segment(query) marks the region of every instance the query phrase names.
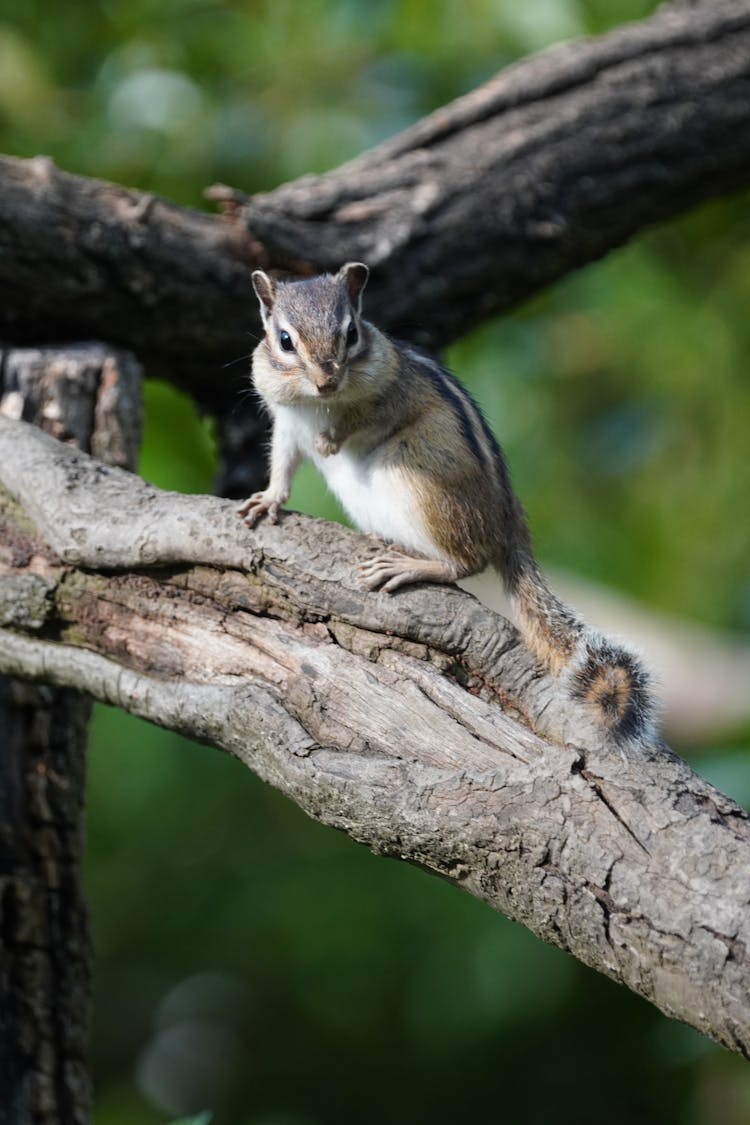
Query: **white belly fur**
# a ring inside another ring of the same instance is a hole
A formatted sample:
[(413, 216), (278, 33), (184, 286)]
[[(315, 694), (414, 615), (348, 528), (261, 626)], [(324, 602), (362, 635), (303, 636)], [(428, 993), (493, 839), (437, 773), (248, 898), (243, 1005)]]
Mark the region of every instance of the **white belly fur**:
[(431, 558), (445, 557), (430, 537), (417, 506), (416, 498), (406, 479), (397, 469), (373, 464), (371, 458), (364, 460), (353, 457), (345, 449), (338, 454), (328, 458), (314, 457), (314, 461), (332, 492), (336, 495), (349, 516), (361, 531), (375, 534), (408, 550), (412, 550)]
[(274, 410), (275, 424), (285, 428), (303, 455), (311, 459), (351, 519), (362, 532), (374, 534), (403, 548), (417, 552), (431, 558), (447, 559), (430, 537), (407, 479), (397, 468), (379, 464), (377, 453), (360, 455), (345, 446), (338, 454), (323, 458), (315, 449), (315, 438), (326, 428), (327, 412), (324, 404), (310, 403), (303, 406), (278, 407)]

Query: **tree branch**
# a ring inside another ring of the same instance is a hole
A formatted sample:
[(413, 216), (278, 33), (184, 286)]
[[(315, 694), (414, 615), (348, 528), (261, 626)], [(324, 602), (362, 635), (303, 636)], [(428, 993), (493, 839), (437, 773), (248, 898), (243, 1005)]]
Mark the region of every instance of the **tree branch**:
[(375, 266), (367, 312), (383, 329), (439, 347), (466, 332), (470, 326), (521, 301), (571, 270), (618, 246), (645, 226), (676, 214), (697, 202), (750, 183), (750, 0), (716, 0), (713, 4), (664, 6), (650, 19), (598, 38), (560, 46), (511, 67), (471, 94), (434, 113), (398, 136), (326, 176), (311, 176), (250, 199), (227, 188), (213, 190), (229, 212), (224, 222), (135, 191), (60, 173), (48, 160), (0, 159), (0, 334), (16, 342), (89, 338), (101, 335), (134, 351), (150, 370), (172, 379), (220, 414), (235, 395), (233, 381), (221, 367), (250, 352), (247, 330), (258, 328), (248, 280), (250, 266), (312, 273), (357, 256)]
[(750, 3), (746, 0), (721, 0), (698, 8), (665, 4), (651, 19), (617, 29), (602, 37), (561, 45), (512, 66), (478, 89), (418, 122), (415, 126), (327, 175), (306, 177), (250, 200), (230, 192), (229, 203), (272, 260), (286, 262), (294, 271), (333, 269), (346, 259), (364, 259), (374, 270), (367, 304), (373, 319), (391, 331), (433, 347), (450, 342), (481, 321), (520, 302), (581, 265), (599, 258), (645, 227), (678, 214), (696, 203), (750, 184)]
[(229, 751), (323, 822), (337, 826), (378, 853), (399, 857), (438, 873), (732, 1049), (750, 1054), (749, 960), (750, 822), (738, 807), (697, 776), (662, 744), (609, 746), (582, 705), (567, 699), (564, 682), (541, 678), (509, 625), (458, 590), (427, 587), (386, 595), (364, 593), (354, 582), (351, 561), (373, 546), (346, 529), (288, 514), (279, 527), (244, 528), (226, 501), (164, 493), (119, 470), (109, 469), (18, 422), (0, 419), (0, 480), (3, 486), (0, 670), (71, 687)]

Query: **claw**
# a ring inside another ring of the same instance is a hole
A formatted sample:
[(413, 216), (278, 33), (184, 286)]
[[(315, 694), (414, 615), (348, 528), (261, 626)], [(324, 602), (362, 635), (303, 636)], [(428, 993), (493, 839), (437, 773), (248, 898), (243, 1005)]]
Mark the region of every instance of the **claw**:
[(277, 524), (279, 511), (282, 501), (271, 499), (264, 491), (254, 494), (241, 504), (236, 510), (247, 526), (251, 528), (265, 515), (271, 524)]
[(315, 449), (324, 457), (332, 456), (339, 452), (341, 444), (329, 431), (324, 431), (317, 435), (315, 442)]
[(395, 551), (391, 551), (360, 563), (357, 568), (362, 583), (371, 591), (381, 587), (381, 592), (390, 593), (402, 585), (419, 580), (419, 575), (415, 573), (414, 567), (415, 559)]
[(396, 549), (393, 549), (360, 564), (357, 568), (362, 582), (369, 590), (380, 588), (381, 592), (389, 594), (404, 585), (422, 582), (452, 582), (472, 572), (470, 568), (445, 560), (413, 557)]

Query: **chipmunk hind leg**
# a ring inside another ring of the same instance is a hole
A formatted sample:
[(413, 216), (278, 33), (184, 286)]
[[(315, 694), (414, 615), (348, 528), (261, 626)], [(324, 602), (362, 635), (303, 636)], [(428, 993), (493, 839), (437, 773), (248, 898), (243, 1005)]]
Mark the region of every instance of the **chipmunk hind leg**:
[(381, 513), (375, 530), (395, 545), (376, 557), (362, 562), (358, 568), (360, 579), (366, 587), (390, 593), (402, 586), (422, 582), (451, 583), (481, 570), (485, 561), (480, 549), (471, 543), (471, 505), (462, 504), (453, 492), (439, 492), (428, 486), (430, 476), (428, 472), (410, 472), (399, 468), (389, 470), (383, 480), (387, 482), (389, 503), (386, 517)]
[(379, 588), (383, 593), (390, 593), (402, 586), (420, 582), (429, 582), (450, 583), (467, 576), (471, 569), (454, 562), (444, 560), (413, 557), (394, 548), (360, 564), (357, 569), (363, 585), (372, 590)]

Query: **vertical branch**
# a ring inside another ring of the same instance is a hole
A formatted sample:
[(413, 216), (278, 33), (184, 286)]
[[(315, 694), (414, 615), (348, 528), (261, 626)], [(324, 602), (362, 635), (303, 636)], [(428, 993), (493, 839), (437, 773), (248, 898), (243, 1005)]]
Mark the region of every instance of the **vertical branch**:
[[(81, 887), (86, 732), (91, 703), (79, 693), (0, 677), (0, 1124), (5, 1125), (83, 1125), (90, 1119), (90, 1086), (87, 1064), (91, 991), (91, 947), (87, 909)], [(0, 413), (33, 421), (52, 434), (116, 465), (133, 467), (140, 434), (140, 368), (130, 356), (94, 343), (65, 349), (25, 349), (2, 352), (0, 371)]]

